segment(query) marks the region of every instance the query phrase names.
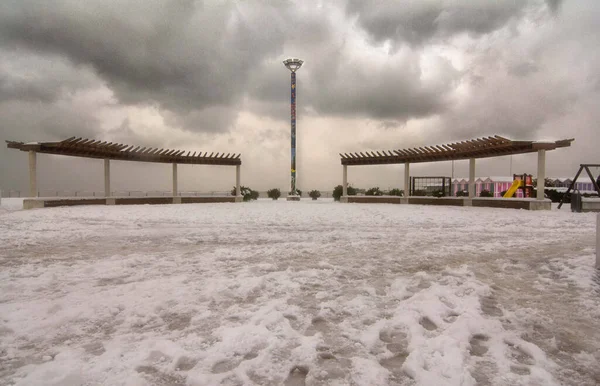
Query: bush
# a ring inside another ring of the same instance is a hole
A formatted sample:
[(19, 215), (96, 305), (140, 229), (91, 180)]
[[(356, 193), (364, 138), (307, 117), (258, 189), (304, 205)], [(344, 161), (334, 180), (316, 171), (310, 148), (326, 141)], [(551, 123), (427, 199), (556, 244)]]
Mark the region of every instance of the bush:
[(382, 196), (383, 194), (379, 187), (374, 187), (367, 190), (366, 189), (365, 195), (370, 196)]
[(276, 188), (274, 188), (267, 191), (267, 195), (268, 197), (274, 199), (272, 200), (277, 200), (280, 196), (281, 198), (281, 193), (280, 189)]
[(425, 190), (415, 190), (414, 192), (413, 190), (412, 196), (425, 196), (427, 195)]
[(480, 197), (493, 197), (493, 192), (492, 194), (489, 190), (485, 190), (485, 189), (480, 192)]
[(438, 198), (443, 197), (445, 196), (445, 192), (443, 190), (439, 189), (432, 192), (432, 196)]
[[(556, 203), (560, 202), (564, 195), (564, 193), (562, 192), (557, 191), (553, 189), (546, 189), (545, 192), (548, 197), (552, 202)], [(565, 198), (565, 203), (570, 203), (570, 199), (571, 193), (569, 193)]]
[[(343, 193), (343, 185), (339, 185), (334, 188), (332, 195), (335, 201), (340, 201), (340, 199)], [(348, 185), (347, 189), (347, 193), (349, 196), (352, 195), (356, 195), (358, 190), (350, 185)]]
[[(257, 200), (259, 196), (259, 192), (251, 189), (250, 188), (245, 186), (241, 186), (240, 188), (240, 192), (243, 197), (243, 201)], [(235, 185), (231, 191), (231, 195), (236, 197), (236, 188)]]
[(392, 196), (404, 196), (404, 191), (400, 189), (396, 188), (389, 190), (388, 194)]
[(460, 190), (459, 189), (456, 193), (456, 197), (468, 197), (468, 191)]
[(317, 200), (321, 195), (320, 191), (316, 190), (313, 190), (309, 192), (309, 196), (314, 200)]

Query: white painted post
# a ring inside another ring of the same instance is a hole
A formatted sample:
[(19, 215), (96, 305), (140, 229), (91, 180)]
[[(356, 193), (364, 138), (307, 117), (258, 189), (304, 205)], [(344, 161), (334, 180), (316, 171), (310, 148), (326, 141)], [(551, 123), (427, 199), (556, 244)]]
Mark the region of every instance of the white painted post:
[(343, 185), (342, 183), (343, 189), (342, 196), (345, 197), (347, 196), (347, 184), (348, 186), (347, 179), (347, 165), (343, 165)]
[(410, 163), (406, 162), (405, 164), (404, 179), (404, 197), (408, 197), (410, 193)]
[(474, 198), (476, 189), (475, 188), (475, 158), (471, 158), (469, 161), (469, 198)]
[(176, 197), (178, 194), (177, 168), (177, 163), (173, 163), (173, 178), (172, 176), (173, 182), (173, 197)]
[(546, 150), (542, 149), (538, 151), (538, 160), (537, 183), (537, 200), (544, 200), (545, 176), (545, 154)]
[(236, 165), (236, 196), (241, 196), (241, 165)]
[(596, 237), (596, 268), (600, 270), (600, 213), (598, 215), (597, 213), (597, 218)]
[(105, 197), (110, 197), (110, 160), (108, 159), (104, 159), (104, 183)]
[(29, 160), (30, 188), (30, 192), (29, 196), (32, 197), (37, 197), (38, 193), (37, 192), (37, 184), (36, 161), (36, 152), (30, 149), (29, 154)]

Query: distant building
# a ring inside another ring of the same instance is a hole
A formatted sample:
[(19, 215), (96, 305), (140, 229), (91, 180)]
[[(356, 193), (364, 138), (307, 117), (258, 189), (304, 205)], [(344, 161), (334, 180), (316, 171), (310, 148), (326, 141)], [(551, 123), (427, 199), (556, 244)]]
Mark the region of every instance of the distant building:
[[(591, 179), (588, 177), (579, 176), (577, 179), (574, 189), (578, 190), (582, 193), (596, 193)], [(553, 187), (558, 188), (555, 190), (561, 191), (565, 191), (569, 188), (572, 183), (572, 178), (549, 177), (548, 179), (552, 182)]]
[[(478, 198), (483, 190), (487, 190), (494, 195), (492, 196), (498, 198), (502, 197), (501, 193), (509, 189), (513, 182), (513, 177), (503, 176), (493, 176), (489, 177), (480, 177), (475, 180), (475, 194)], [(457, 178), (453, 180), (453, 195), (456, 196), (458, 191), (468, 192), (468, 178)], [(514, 197), (521, 198), (523, 197), (523, 191), (520, 189), (516, 192)]]

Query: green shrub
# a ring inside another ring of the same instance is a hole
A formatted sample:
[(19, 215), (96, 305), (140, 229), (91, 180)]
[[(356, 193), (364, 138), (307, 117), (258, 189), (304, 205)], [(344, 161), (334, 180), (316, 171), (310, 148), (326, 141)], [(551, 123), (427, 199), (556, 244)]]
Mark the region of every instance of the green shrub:
[(456, 197), (468, 197), (468, 191), (460, 190), (459, 189), (456, 193)]
[(313, 190), (309, 192), (309, 196), (314, 200), (317, 200), (321, 195), (320, 191), (316, 190)]
[(365, 195), (370, 196), (382, 196), (383, 194), (379, 187), (374, 187), (367, 190), (366, 189)]
[[(335, 201), (340, 201), (340, 199), (343, 193), (343, 185), (339, 185), (334, 188), (332, 195)], [(356, 195), (358, 190), (350, 185), (348, 185), (347, 189), (347, 193), (349, 196), (352, 195)]]
[(389, 190), (388, 194), (392, 196), (404, 196), (404, 191), (400, 189), (396, 188)]
[(485, 189), (480, 192), (480, 197), (493, 197), (493, 192), (492, 194), (489, 190), (485, 190)]
[(277, 200), (280, 196), (281, 198), (281, 193), (280, 189), (276, 188), (274, 188), (267, 191), (267, 195), (268, 197), (274, 199), (272, 200)]
[[(259, 192), (251, 189), (250, 188), (245, 186), (241, 186), (240, 188), (240, 192), (243, 197), (243, 201), (257, 200), (259, 196)], [(236, 197), (236, 188), (235, 185), (231, 191), (231, 195)]]
[(425, 190), (415, 190), (414, 192), (413, 190), (412, 196), (425, 196), (427, 195)]
[(443, 190), (439, 189), (432, 192), (432, 196), (438, 198), (443, 197), (445, 196), (445, 192)]

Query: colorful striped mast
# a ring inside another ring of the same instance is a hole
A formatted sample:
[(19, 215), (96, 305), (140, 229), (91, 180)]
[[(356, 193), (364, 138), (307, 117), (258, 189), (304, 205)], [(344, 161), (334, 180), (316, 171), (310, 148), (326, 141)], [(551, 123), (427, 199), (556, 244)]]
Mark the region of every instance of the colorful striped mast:
[(297, 59), (288, 59), (282, 62), (291, 72), (291, 186), (290, 195), (292, 200), (300, 199), (297, 197), (296, 178), (296, 72), (302, 65), (304, 61)]

